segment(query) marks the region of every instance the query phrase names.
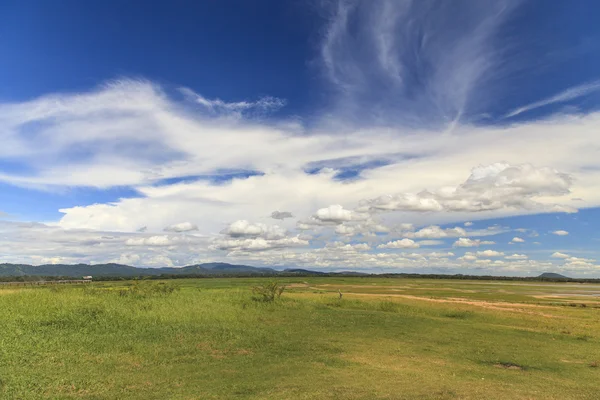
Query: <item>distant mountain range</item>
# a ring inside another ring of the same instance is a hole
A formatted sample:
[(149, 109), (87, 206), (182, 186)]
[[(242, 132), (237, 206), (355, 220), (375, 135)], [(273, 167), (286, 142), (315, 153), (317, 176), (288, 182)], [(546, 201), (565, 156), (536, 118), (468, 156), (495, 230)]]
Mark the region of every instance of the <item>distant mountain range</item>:
[[(60, 264), (49, 264), (36, 266), (25, 264), (6, 264), (0, 264), (0, 277), (19, 277), (32, 276), (80, 278), (86, 276), (123, 278), (149, 276), (230, 276), (259, 276), (296, 275), (300, 276), (311, 275), (350, 276), (367, 276), (372, 274), (352, 271), (334, 272), (322, 272), (305, 269), (295, 268), (286, 269), (282, 271), (270, 268), (224, 263), (205, 263), (176, 268), (167, 267), (163, 268), (141, 268), (113, 263), (91, 265), (87, 264), (76, 264), (72, 265)], [(555, 273), (546, 272), (536, 277), (526, 278), (510, 277), (474, 276), (463, 275), (413, 274), (400, 273), (396, 274), (383, 274), (379, 276), (396, 276), (447, 279), (473, 279), (496, 280), (538, 280), (549, 279), (581, 281)]]
[[(175, 275), (200, 275), (204, 276), (215, 275), (275, 275), (281, 272), (270, 268), (262, 268), (243, 265), (236, 265), (225, 263), (206, 263), (177, 268), (139, 268), (126, 265), (111, 263), (106, 264), (97, 264), (93, 265), (83, 264), (68, 265), (62, 264), (52, 264), (35, 266), (24, 264), (0, 264), (0, 276), (65, 276), (71, 277), (94, 276), (100, 277), (105, 276), (123, 277), (144, 276)], [(317, 273), (312, 271), (302, 270), (305, 273)], [(290, 270), (289, 273), (294, 273), (294, 270)]]
[(570, 278), (560, 274), (556, 273), (545, 272), (538, 276), (538, 278), (542, 278), (561, 279), (570, 279)]

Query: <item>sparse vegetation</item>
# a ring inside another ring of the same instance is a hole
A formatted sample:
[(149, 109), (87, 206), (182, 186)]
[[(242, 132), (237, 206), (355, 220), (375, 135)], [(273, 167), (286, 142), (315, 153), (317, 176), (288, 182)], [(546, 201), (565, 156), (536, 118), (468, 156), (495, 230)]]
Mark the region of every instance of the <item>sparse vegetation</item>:
[[(600, 344), (597, 301), (589, 300), (586, 308), (567, 306), (576, 294), (594, 289), (588, 286), (572, 288), (572, 293), (562, 298), (555, 295), (566, 291), (557, 284), (532, 285), (490, 282), (354, 278), (299, 278), (271, 282), (259, 278), (161, 281), (103, 282), (81, 286), (0, 288), (0, 400), (77, 399), (356, 399), (596, 399), (600, 386), (597, 350)], [(254, 288), (262, 286), (273, 301), (252, 301), (262, 297)], [(339, 300), (340, 288), (345, 296)]]
[(286, 287), (282, 285), (276, 281), (269, 281), (265, 283), (253, 287), (253, 292), (255, 300), (266, 302), (272, 302), (280, 298)]
[(119, 296), (128, 296), (142, 298), (153, 296), (162, 296), (171, 294), (179, 288), (171, 283), (143, 281), (136, 280), (130, 284), (119, 290)]

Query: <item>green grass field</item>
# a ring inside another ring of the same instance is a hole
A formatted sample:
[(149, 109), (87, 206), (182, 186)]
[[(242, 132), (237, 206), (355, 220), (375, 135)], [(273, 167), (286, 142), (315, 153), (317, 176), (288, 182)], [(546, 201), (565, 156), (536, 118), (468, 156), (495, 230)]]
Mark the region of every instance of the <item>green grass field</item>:
[(360, 278), (283, 278), (278, 281), (289, 286), (280, 299), (270, 304), (253, 300), (251, 288), (263, 279), (220, 279), (174, 280), (165, 284), (179, 288), (171, 294), (143, 289), (157, 283), (142, 282), (140, 293), (127, 294), (131, 283), (95, 283), (84, 286), (21, 288), (0, 288), (0, 399), (476, 399), (600, 399), (600, 285), (473, 281)]

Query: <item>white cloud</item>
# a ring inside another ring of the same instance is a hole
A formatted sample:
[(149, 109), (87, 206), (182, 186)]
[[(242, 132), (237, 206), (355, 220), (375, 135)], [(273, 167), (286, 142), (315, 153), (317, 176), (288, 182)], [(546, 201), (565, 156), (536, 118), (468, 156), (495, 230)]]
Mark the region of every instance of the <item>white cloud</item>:
[(155, 235), (137, 232), (133, 233), (109, 232), (86, 230), (66, 230), (59, 227), (33, 223), (6, 222), (0, 222), (0, 246), (3, 250), (0, 262), (41, 264), (50, 262), (59, 263), (99, 263), (114, 262), (137, 266), (178, 266), (189, 265), (203, 261), (219, 260), (219, 256), (209, 250), (209, 239), (197, 234)]
[(383, 249), (391, 249), (412, 248), (420, 248), (419, 244), (410, 239), (406, 238), (394, 241), (387, 242), (389, 243), (379, 245), (378, 248)]
[(334, 249), (337, 251), (348, 251), (352, 252), (359, 251), (367, 251), (371, 250), (371, 246), (369, 244), (365, 243), (352, 244), (348, 244), (340, 242), (335, 242), (331, 243), (327, 243), (326, 248), (330, 249)]
[(233, 238), (239, 238), (248, 237), (252, 238), (261, 237), (265, 239), (272, 240), (283, 239), (286, 235), (286, 230), (277, 226), (269, 226), (259, 223), (253, 224), (246, 220), (239, 220), (230, 224), (227, 228), (223, 229), (220, 233), (227, 235)]
[(189, 222), (185, 222), (181, 223), (175, 224), (164, 228), (164, 231), (171, 232), (185, 232), (196, 231), (199, 229), (196, 225)]
[(564, 230), (555, 230), (557, 231), (553, 231), (552, 234), (560, 236), (565, 236), (569, 234), (569, 232)]
[(519, 237), (513, 237), (513, 240), (512, 238), (511, 243), (524, 243), (525, 241), (525, 240)]
[(524, 254), (516, 254), (516, 253), (509, 256), (506, 256), (505, 259), (512, 260), (524, 260), (528, 259), (528, 256)]
[(420, 246), (431, 246), (440, 245), (444, 244), (444, 241), (440, 240), (421, 240), (417, 242)]
[(482, 241), (478, 239), (463, 238), (459, 238), (458, 240), (454, 242), (453, 246), (456, 247), (477, 247), (481, 245), (488, 245), (495, 244), (495, 242), (491, 241)]
[[(311, 214), (314, 205), (340, 204), (349, 212), (362, 199), (380, 195), (394, 188), (397, 193), (422, 193), (411, 198), (421, 205), (426, 204), (423, 188), (436, 188), (434, 201), (452, 209), (452, 197), (466, 193), (471, 205), (478, 209), (494, 208), (501, 204), (508, 207), (481, 212), (480, 218), (553, 209), (553, 204), (569, 207), (571, 196), (553, 196), (567, 188), (567, 179), (549, 169), (527, 168), (522, 165), (555, 165), (578, 177), (571, 188), (572, 194), (587, 200), (581, 206), (600, 203), (600, 196), (589, 190), (598, 178), (592, 169), (582, 167), (594, 164), (596, 159), (588, 151), (597, 117), (590, 115), (577, 120), (554, 120), (552, 124), (532, 123), (499, 129), (464, 127), (460, 136), (443, 136), (431, 131), (427, 140), (408, 129), (362, 131), (356, 128), (341, 135), (336, 132), (298, 135), (299, 126), (287, 125), (277, 126), (226, 119), (214, 121), (195, 116), (163, 93), (159, 87), (145, 82), (121, 81), (97, 91), (75, 95), (56, 95), (56, 101), (44, 98), (26, 103), (0, 105), (0, 115), (4, 127), (0, 157), (17, 157), (34, 171), (27, 176), (5, 172), (0, 177), (2, 181), (23, 186), (49, 189), (56, 186), (92, 186), (102, 188), (123, 185), (132, 185), (144, 197), (123, 199), (110, 203), (62, 209), (61, 227), (130, 231), (146, 225), (149, 232), (155, 232), (179, 219), (195, 224), (206, 234), (217, 231), (224, 220), (257, 219), (271, 214), (274, 203), (303, 217)], [(302, 168), (309, 163), (328, 159), (349, 160), (367, 156), (376, 159), (390, 153), (408, 152), (419, 157), (394, 162), (388, 166), (361, 172), (361, 179), (348, 182), (334, 181), (335, 171), (306, 174)], [(554, 195), (533, 198), (532, 209), (510, 208), (506, 196), (480, 204), (472, 201), (481, 197), (481, 187), (493, 181), (499, 183), (498, 190), (490, 188), (495, 196), (501, 188), (513, 193)], [(178, 182), (155, 186), (155, 182), (179, 177), (212, 174), (223, 168), (261, 171), (262, 175), (240, 178), (218, 185), (206, 180)], [(437, 223), (464, 218), (466, 211), (453, 213), (405, 214), (402, 222)], [(460, 181), (472, 166), (499, 157), (508, 159), (513, 167), (476, 174), (461, 185)], [(24, 124), (52, 144), (38, 147), (20, 132)], [(61, 155), (77, 146), (90, 149), (91, 158), (83, 157), (69, 162)], [(568, 144), (557, 141), (565, 130), (573, 132), (574, 123), (578, 132)], [(530, 153), (520, 149), (541, 146), (555, 146), (556, 151)], [(491, 141), (496, 143), (493, 155), (486, 144)], [(419, 171), (414, 176), (405, 174), (407, 170)], [(545, 157), (546, 153), (556, 153), (555, 158)], [(35, 113), (39, 109), (47, 109), (45, 114)], [(383, 216), (392, 222), (395, 216)], [(385, 205), (371, 204), (383, 209)], [(403, 141), (395, 140), (401, 134)]]
[(121, 254), (118, 259), (114, 259), (110, 261), (114, 262), (118, 264), (129, 265), (138, 265), (139, 262), (141, 258), (138, 254), (134, 254), (131, 253), (127, 254)]
[(342, 205), (331, 205), (330, 207), (318, 209), (314, 216), (313, 216), (315, 220), (325, 224), (339, 224), (350, 221), (363, 220), (368, 218), (368, 215), (362, 214), (349, 210), (344, 209)]
[(467, 236), (467, 232), (463, 228), (459, 227), (444, 229), (438, 226), (429, 226), (419, 230), (415, 232), (408, 232), (404, 233), (404, 236), (412, 238), (425, 239), (436, 239), (450, 237), (454, 237)]
[(256, 101), (226, 102), (220, 99), (208, 99), (187, 88), (181, 88), (180, 91), (192, 101), (202, 106), (211, 112), (229, 114), (234, 113), (246, 113), (251, 111), (260, 112), (267, 112), (276, 110), (285, 106), (286, 101), (282, 99), (271, 97), (263, 97)]
[(129, 246), (167, 246), (173, 244), (172, 239), (167, 236), (153, 236), (145, 238), (144, 237), (136, 238), (131, 238), (126, 240), (125, 244)]
[(499, 257), (504, 255), (504, 253), (492, 250), (485, 250), (483, 251), (479, 251), (475, 254), (479, 257)]
[(376, 211), (416, 211), (475, 212), (499, 210), (504, 209), (524, 210), (538, 209), (548, 211), (577, 212), (572, 207), (553, 204), (545, 205), (533, 200), (537, 197), (546, 197), (563, 196), (568, 194), (572, 185), (572, 177), (567, 174), (545, 167), (539, 168), (529, 164), (512, 165), (505, 163), (496, 163), (491, 165), (475, 167), (467, 180), (456, 188), (451, 187), (441, 188), (434, 192), (425, 190), (418, 193), (405, 193), (381, 196), (375, 199), (363, 201), (361, 207)]
[(555, 252), (550, 256), (553, 258), (555, 258), (566, 259), (571, 257), (567, 254), (559, 252)]
[[(487, 258), (479, 258), (476, 253), (466, 253), (461, 258), (450, 252), (418, 252), (388, 251), (378, 252), (371, 243), (354, 243), (332, 242), (320, 248), (312, 248), (307, 244), (311, 237), (293, 236), (271, 240), (259, 237), (241, 237), (235, 238), (225, 235), (212, 239), (193, 234), (155, 235), (144, 233), (125, 233), (82, 230), (65, 230), (59, 227), (28, 223), (0, 222), (0, 245), (3, 250), (0, 262), (59, 263), (85, 262), (89, 263), (116, 262), (129, 265), (157, 267), (190, 265), (210, 261), (226, 261), (261, 266), (319, 268), (327, 270), (359, 270), (375, 272), (423, 271), (427, 272), (454, 271), (482, 273), (492, 266), (494, 272), (511, 275), (554, 270), (557, 265), (544, 261), (515, 259), (503, 264)], [(569, 257), (561, 268), (573, 276), (590, 274), (600, 269), (594, 259)]]
[(220, 232), (223, 236), (214, 239), (210, 248), (213, 250), (224, 250), (236, 252), (243, 251), (258, 252), (295, 247), (303, 247), (309, 245), (310, 236), (304, 235), (289, 235), (285, 229), (275, 225), (271, 226), (260, 223), (253, 224), (246, 220), (239, 220), (232, 223)]
[(335, 227), (335, 233), (336, 233), (343, 236), (352, 236), (358, 233), (357, 229), (355, 226), (351, 226), (342, 224)]
[(308, 246), (309, 242), (300, 238), (298, 235), (293, 237), (285, 237), (277, 239), (268, 239), (260, 237), (247, 238), (231, 239), (224, 238), (215, 240), (211, 248), (221, 250), (227, 250), (234, 251), (232, 250), (247, 251), (263, 251), (282, 248)]
[[(399, 2), (394, 0), (370, 1), (340, 1), (323, 3), (329, 7), (325, 14), (330, 16), (327, 28), (324, 32), (320, 54), (320, 65), (338, 96), (334, 111), (352, 121), (375, 121), (382, 116), (397, 123), (418, 123), (436, 125), (458, 120), (486, 102), (485, 89), (486, 77), (497, 75), (495, 59), (502, 53), (492, 46), (491, 39), (500, 40), (494, 36), (516, 3), (508, 1), (479, 2), (475, 8), (469, 3), (438, 4), (428, 0)], [(414, 95), (415, 88), (406, 82), (414, 83), (414, 76), (420, 76), (418, 97)], [(453, 24), (455, 16), (460, 16), (460, 24)], [(428, 65), (428, 73), (423, 75), (423, 65)]]
[(467, 252), (464, 256), (459, 257), (459, 260), (464, 261), (475, 261), (477, 260), (477, 256), (475, 254)]
[(469, 227), (473, 225), (473, 222), (466, 222), (465, 221), (464, 226)]
[(592, 271), (596, 272), (600, 270), (600, 265), (597, 264), (595, 259), (590, 259), (575, 257), (570, 257), (564, 261), (566, 262), (563, 267), (569, 270), (576, 271)]
[(450, 252), (444, 252), (446, 253), (438, 252), (431, 252), (433, 253), (429, 253), (428, 256), (430, 258), (439, 258), (454, 257), (455, 255), (454, 253)]
[(512, 111), (505, 116), (507, 118), (513, 117), (518, 115), (538, 108), (557, 103), (561, 103), (581, 97), (585, 96), (600, 90), (600, 81), (595, 81), (569, 88), (562, 92), (546, 99), (544, 99), (516, 109)]

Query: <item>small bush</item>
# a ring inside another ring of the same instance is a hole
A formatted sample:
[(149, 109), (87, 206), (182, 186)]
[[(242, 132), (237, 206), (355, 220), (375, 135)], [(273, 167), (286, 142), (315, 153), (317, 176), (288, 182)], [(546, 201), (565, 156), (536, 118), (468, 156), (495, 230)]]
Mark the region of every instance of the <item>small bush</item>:
[(466, 311), (457, 310), (453, 310), (445, 313), (442, 315), (448, 318), (459, 319), (466, 319), (472, 316), (473, 314), (472, 312)]
[(268, 302), (272, 302), (280, 298), (286, 287), (285, 285), (281, 285), (275, 281), (270, 281), (270, 282), (251, 288), (254, 295), (254, 299), (258, 301)]

